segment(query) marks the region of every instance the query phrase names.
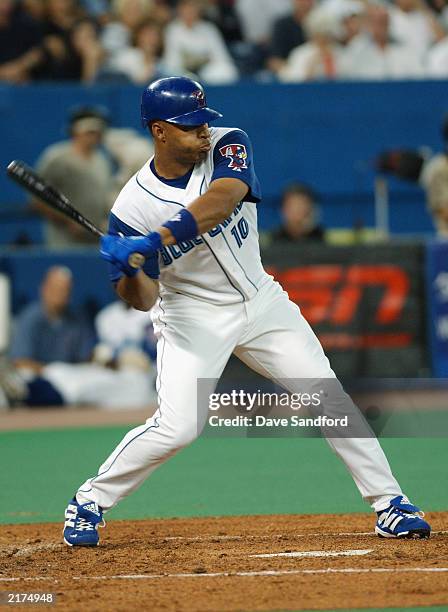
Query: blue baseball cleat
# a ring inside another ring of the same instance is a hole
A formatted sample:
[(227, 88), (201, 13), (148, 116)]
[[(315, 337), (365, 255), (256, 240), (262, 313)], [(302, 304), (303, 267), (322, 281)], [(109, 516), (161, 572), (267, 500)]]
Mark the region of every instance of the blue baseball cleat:
[(423, 520), (424, 513), (416, 506), (410, 503), (406, 497), (401, 495), (392, 499), (389, 506), (384, 510), (377, 512), (378, 518), (375, 529), (376, 534), (380, 537), (389, 538), (427, 538), (430, 536), (431, 528), (429, 524)]
[(70, 546), (97, 546), (99, 542), (98, 527), (106, 525), (102, 517), (103, 514), (101, 508), (94, 502), (88, 502), (82, 505), (77, 503), (75, 496), (67, 506), (65, 513), (65, 521), (63, 534), (65, 543)]

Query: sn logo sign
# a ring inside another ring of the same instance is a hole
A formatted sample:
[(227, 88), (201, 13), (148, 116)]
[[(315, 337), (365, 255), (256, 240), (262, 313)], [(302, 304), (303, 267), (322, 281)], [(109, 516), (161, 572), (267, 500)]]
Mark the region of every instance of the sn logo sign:
[[(293, 301), (299, 305), (304, 316), (313, 326), (325, 328), (325, 333), (318, 333), (323, 345), (332, 348), (351, 348), (363, 346), (378, 347), (407, 346), (412, 340), (412, 334), (399, 329), (410, 288), (410, 281), (406, 272), (397, 266), (387, 264), (369, 265), (323, 265), (290, 268), (282, 271), (270, 270), (286, 290)], [(361, 309), (367, 296), (369, 296), (368, 307)]]

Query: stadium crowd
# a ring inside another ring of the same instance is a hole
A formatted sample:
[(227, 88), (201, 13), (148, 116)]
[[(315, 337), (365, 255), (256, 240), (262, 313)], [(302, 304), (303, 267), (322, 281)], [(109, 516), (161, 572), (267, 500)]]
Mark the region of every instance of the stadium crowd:
[(254, 77), (262, 80), (277, 79), (284, 82), (300, 82), (314, 80), (357, 79), (448, 78), (448, 0), (391, 0), (386, 3), (364, 0), (0, 0), (0, 80), (17, 84), (31, 81), (130, 82), (143, 84), (157, 77), (183, 73), (196, 76), (206, 83), (220, 84), (233, 82), (242, 77)]
[(61, 406), (87, 406), (110, 410), (145, 407), (155, 401), (155, 380), (156, 342), (151, 321), (146, 313), (135, 310), (120, 300), (112, 302), (97, 312), (94, 318), (79, 308), (74, 308), (71, 303), (74, 280), (71, 270), (65, 266), (55, 265), (47, 270), (41, 282), (37, 299), (27, 304), (18, 314), (12, 326), (9, 351), (0, 358), (0, 412), (16, 407)]

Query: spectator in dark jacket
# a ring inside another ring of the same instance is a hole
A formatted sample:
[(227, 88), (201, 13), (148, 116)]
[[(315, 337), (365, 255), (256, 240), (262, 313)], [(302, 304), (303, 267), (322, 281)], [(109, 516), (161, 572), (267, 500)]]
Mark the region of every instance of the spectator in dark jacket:
[(314, 6), (314, 0), (293, 0), (293, 12), (289, 15), (279, 18), (274, 24), (271, 41), (270, 57), (268, 59), (268, 68), (275, 73), (278, 73), (284, 65), (287, 58), (292, 50), (305, 42), (307, 38), (303, 25), (303, 20)]
[(284, 242), (292, 243), (306, 240), (323, 241), (325, 238), (325, 231), (318, 221), (318, 217), (317, 198), (312, 189), (305, 185), (299, 183), (295, 183), (288, 186), (283, 193), (281, 211), (283, 222), (281, 226), (271, 234), (271, 240), (273, 243)]
[(42, 33), (36, 21), (16, 7), (13, 0), (0, 0), (0, 80), (15, 83), (25, 82), (29, 80), (31, 71), (41, 60), (40, 46), (42, 39)]
[(38, 374), (45, 364), (57, 361), (69, 363), (76, 363), (89, 361), (94, 344), (94, 337), (91, 326), (81, 317), (72, 312), (69, 306), (72, 287), (72, 278), (71, 271), (67, 268), (59, 266), (49, 269), (41, 285), (40, 300), (29, 304), (21, 313), (18, 318), (13, 336), (10, 355), (16, 366), (29, 369)]

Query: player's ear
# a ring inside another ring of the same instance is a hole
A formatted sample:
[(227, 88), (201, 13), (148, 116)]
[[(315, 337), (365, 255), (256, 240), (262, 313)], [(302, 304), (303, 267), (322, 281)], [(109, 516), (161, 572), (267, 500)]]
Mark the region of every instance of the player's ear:
[(150, 127), (152, 135), (155, 141), (164, 142), (166, 141), (166, 136), (164, 126), (162, 122), (161, 122), (156, 121), (152, 122)]

